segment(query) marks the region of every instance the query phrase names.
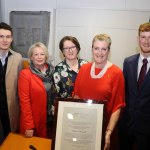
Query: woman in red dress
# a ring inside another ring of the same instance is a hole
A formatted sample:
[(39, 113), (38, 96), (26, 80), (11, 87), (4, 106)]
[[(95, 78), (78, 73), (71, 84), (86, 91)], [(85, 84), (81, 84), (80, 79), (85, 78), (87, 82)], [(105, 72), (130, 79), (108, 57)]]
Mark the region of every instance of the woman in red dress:
[(125, 106), (124, 99), (124, 79), (122, 71), (115, 65), (108, 61), (108, 56), (110, 51), (111, 41), (110, 37), (108, 35), (104, 34), (100, 34), (95, 36), (92, 43), (93, 62), (83, 65), (80, 69), (76, 79), (74, 91), (74, 98), (88, 99), (101, 100), (107, 100), (106, 113), (107, 113), (106, 122), (106, 129), (103, 149), (106, 150), (110, 149), (110, 138), (113, 131), (114, 130), (118, 120), (120, 114), (121, 108)]

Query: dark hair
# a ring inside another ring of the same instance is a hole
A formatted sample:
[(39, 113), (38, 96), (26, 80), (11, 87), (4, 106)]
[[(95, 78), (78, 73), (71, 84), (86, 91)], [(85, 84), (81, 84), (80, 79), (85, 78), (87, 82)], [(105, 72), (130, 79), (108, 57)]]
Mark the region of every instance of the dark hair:
[(9, 30), (11, 33), (12, 35), (13, 33), (11, 26), (3, 22), (1, 22), (0, 25), (0, 29)]
[(70, 41), (75, 44), (75, 45), (77, 49), (79, 54), (80, 49), (80, 45), (78, 41), (75, 37), (71, 36), (66, 36), (62, 38), (59, 44), (59, 48), (62, 52), (64, 47), (62, 46), (64, 46), (64, 42), (68, 40), (69, 41)]
[(146, 22), (148, 23), (141, 24), (139, 27), (138, 35), (139, 34), (140, 36), (140, 32), (150, 32), (150, 22)]

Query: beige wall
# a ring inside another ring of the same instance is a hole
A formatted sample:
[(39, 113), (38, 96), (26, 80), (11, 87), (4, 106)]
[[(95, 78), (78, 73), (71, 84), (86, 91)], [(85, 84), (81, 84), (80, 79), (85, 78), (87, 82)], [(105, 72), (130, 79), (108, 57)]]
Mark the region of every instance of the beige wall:
[(94, 35), (100, 33), (106, 33), (110, 35), (112, 39), (112, 44), (110, 56), (110, 60), (122, 68), (122, 64), (125, 57), (134, 54), (138, 51), (137, 40), (136, 42), (137, 35), (137, 31), (138, 27), (141, 23), (149, 21), (150, 7), (150, 0), (115, 0), (111, 1), (105, 0), (107, 1), (99, 0), (66, 0), (29, 0), (24, 1), (16, 0), (2, 0), (3, 4), (3, 15), (4, 21), (9, 22), (9, 12), (15, 10), (13, 11), (21, 10), (25, 11), (26, 10), (38, 11), (40, 10), (53, 11), (53, 20), (52, 29), (54, 33), (51, 37), (53, 40), (50, 41), (49, 47), (49, 51), (52, 56), (54, 60), (54, 65), (61, 61), (60, 52), (58, 48), (58, 45), (61, 38), (66, 35), (72, 35), (77, 37), (80, 41), (81, 47), (80, 57), (84, 58), (90, 61), (92, 59), (91, 50), (91, 42)]
[[(124, 58), (137, 52), (138, 52), (137, 39), (137, 31), (138, 27), (141, 23), (146, 22), (149, 20), (149, 16), (150, 12), (148, 11), (143, 11), (137, 10), (139, 11), (129, 10), (117, 10), (87, 9), (62, 9), (58, 10), (58, 17), (57, 24), (56, 37), (57, 41), (56, 45), (58, 50), (58, 45), (59, 41), (63, 36), (68, 35), (72, 35), (76, 36), (79, 40), (80, 41), (82, 50), (81, 49), (80, 55), (81, 57), (89, 60), (89, 62), (92, 58), (91, 51), (91, 46), (92, 38), (97, 34), (101, 33), (105, 33), (111, 36), (112, 40), (112, 43), (110, 56), (110, 60), (122, 68), (122, 65)], [(59, 54), (59, 50), (56, 54), (55, 58), (57, 58)], [(65, 18), (69, 19), (68, 20), (67, 22)]]

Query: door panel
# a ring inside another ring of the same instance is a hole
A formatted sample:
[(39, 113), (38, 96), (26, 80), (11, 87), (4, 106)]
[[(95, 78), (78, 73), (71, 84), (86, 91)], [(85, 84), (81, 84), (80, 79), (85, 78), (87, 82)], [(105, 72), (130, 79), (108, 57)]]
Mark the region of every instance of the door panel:
[(24, 58), (27, 58), (27, 52), (30, 46), (34, 43), (39, 41), (44, 43), (47, 47), (48, 45), (49, 38), (50, 16), (50, 12), (44, 11), (12, 11), (10, 14), (10, 25), (12, 26), (13, 30), (13, 38), (14, 38), (12, 46), (13, 46), (13, 50), (18, 52), (21, 53)]

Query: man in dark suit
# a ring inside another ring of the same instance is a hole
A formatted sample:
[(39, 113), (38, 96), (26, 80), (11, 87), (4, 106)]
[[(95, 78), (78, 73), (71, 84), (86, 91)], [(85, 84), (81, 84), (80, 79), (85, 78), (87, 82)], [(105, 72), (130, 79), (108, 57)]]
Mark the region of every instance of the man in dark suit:
[(119, 122), (119, 132), (120, 146), (120, 150), (133, 150), (133, 146), (135, 150), (150, 150), (150, 68), (150, 23), (145, 23), (141, 25), (140, 24), (139, 31), (138, 42), (141, 50), (140, 53), (129, 57), (124, 60), (124, 64), (123, 69), (125, 80), (125, 93), (126, 107), (125, 107)]

